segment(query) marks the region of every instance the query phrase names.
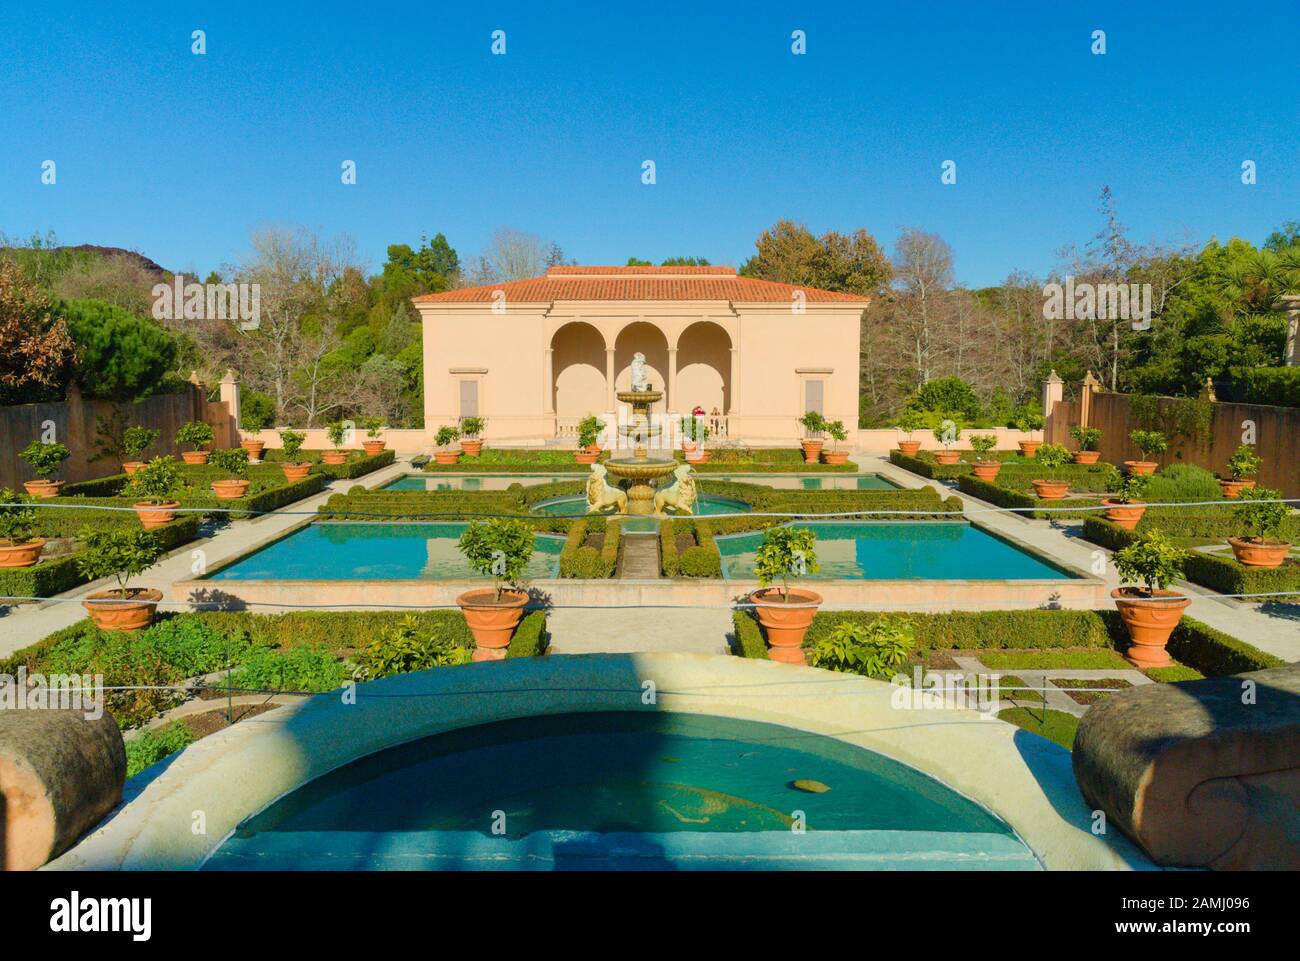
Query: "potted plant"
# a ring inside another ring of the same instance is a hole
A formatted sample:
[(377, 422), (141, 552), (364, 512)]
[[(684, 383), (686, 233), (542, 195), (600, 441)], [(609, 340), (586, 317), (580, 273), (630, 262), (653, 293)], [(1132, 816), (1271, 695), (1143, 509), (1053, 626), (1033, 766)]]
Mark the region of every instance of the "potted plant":
[(33, 440), (18, 456), (27, 462), (39, 480), (24, 482), (24, 488), (29, 495), (39, 498), (48, 498), (57, 496), (64, 483), (62, 480), (49, 480), (50, 476), (57, 472), (62, 464), (72, 453), (63, 443)]
[(27, 503), (23, 496), (11, 489), (0, 489), (0, 568), (20, 568), (32, 566), (38, 561), (46, 540), (36, 536), (37, 511)]
[(380, 438), (383, 427), (383, 420), (378, 417), (369, 417), (363, 420), (362, 425), (366, 430), (367, 440), (362, 443), (367, 457), (375, 456), (384, 451), (387, 444)]
[(123, 433), (121, 447), (125, 460), (123, 464), (123, 470), (129, 477), (145, 466), (145, 462), (140, 459), (146, 450), (152, 446), (160, 434), (159, 430), (138, 426), (133, 426), (126, 429)]
[[(249, 403), (242, 406), (240, 421), (241, 432), (259, 433), (269, 428), (272, 423), (272, 412), (269, 406)], [(265, 444), (263, 440), (241, 436), (240, 446), (249, 453), (249, 462), (257, 462), (261, 460)]]
[(300, 481), (308, 477), (312, 464), (307, 461), (296, 461), (306, 437), (305, 433), (289, 430), (281, 430), (280, 437), (284, 453), (285, 461), (280, 465), (287, 481), (292, 482)]
[(945, 446), (943, 450), (935, 452), (934, 457), (936, 463), (947, 467), (956, 464), (960, 461), (960, 452), (952, 449), (952, 444), (960, 439), (961, 426), (952, 418), (946, 418), (932, 430), (934, 438)]
[(976, 453), (976, 458), (972, 467), (972, 473), (976, 478), (990, 482), (995, 480), (1002, 466), (1000, 461), (988, 456), (996, 446), (997, 440), (996, 435), (974, 435), (969, 438), (970, 445)]
[(1152, 461), (1151, 457), (1167, 450), (1168, 445), (1163, 433), (1156, 431), (1136, 430), (1131, 432), (1129, 436), (1132, 443), (1141, 452), (1143, 459), (1139, 461), (1125, 461), (1124, 465), (1130, 473), (1143, 474), (1154, 474), (1158, 466), (1158, 462)]
[(680, 418), (679, 424), (679, 431), (681, 435), (681, 448), (684, 453), (690, 453), (698, 447), (697, 424), (697, 418), (691, 415)]
[(578, 445), (580, 449), (580, 454), (589, 455), (591, 459), (583, 459), (582, 455), (577, 458), (577, 462), (583, 464), (595, 463), (602, 451), (599, 439), (605, 428), (605, 423), (593, 414), (589, 414), (578, 423)]
[(325, 428), (326, 435), (334, 450), (321, 452), (322, 462), (328, 465), (341, 465), (347, 462), (347, 453), (341, 449), (347, 429), (342, 421), (332, 421)]
[(176, 433), (176, 441), (178, 445), (190, 445), (192, 450), (182, 451), (181, 457), (187, 465), (199, 465), (206, 464), (208, 460), (208, 451), (199, 449), (205, 445), (211, 443), (215, 435), (214, 429), (210, 424), (200, 421), (192, 421), (183, 425)]
[(848, 433), (844, 423), (840, 420), (826, 422), (825, 431), (833, 440), (832, 450), (828, 451), (822, 450), (822, 456), (827, 465), (844, 465), (847, 461), (849, 451), (840, 451), (837, 444), (848, 440)]
[(1248, 567), (1275, 568), (1281, 566), (1288, 556), (1291, 548), (1290, 542), (1276, 537), (1280, 533), (1288, 511), (1281, 491), (1265, 488), (1247, 488), (1240, 491), (1241, 504), (1233, 509), (1234, 516), (1241, 520), (1245, 529), (1251, 532), (1248, 536), (1230, 538), (1228, 542), (1238, 562)]
[(908, 407), (903, 410), (898, 418), (897, 428), (907, 434), (908, 440), (898, 440), (897, 445), (898, 449), (904, 456), (915, 457), (921, 446), (921, 442), (912, 439), (915, 431), (925, 426), (925, 419), (922, 413), (914, 408)]
[(1182, 577), (1186, 554), (1169, 543), (1160, 531), (1154, 530), (1140, 540), (1136, 541), (1115, 554), (1114, 561), (1122, 584), (1127, 585), (1110, 592), (1133, 643), (1124, 656), (1139, 668), (1169, 667), (1171, 660), (1164, 647), (1190, 601), (1186, 596), (1166, 589), (1173, 581)]
[(1030, 480), (1038, 498), (1048, 500), (1058, 500), (1066, 497), (1069, 489), (1068, 481), (1050, 477), (1050, 474), (1071, 461), (1073, 454), (1063, 445), (1043, 443), (1038, 446), (1033, 459), (1047, 470), (1048, 477)]
[(250, 483), (247, 477), (248, 469), (248, 452), (242, 448), (219, 450), (212, 453), (210, 463), (226, 477), (213, 481), (211, 487), (218, 499), (229, 500), (241, 498), (247, 495)]
[(116, 528), (103, 530), (84, 529), (77, 535), (85, 547), (76, 557), (77, 567), (81, 575), (89, 580), (115, 576), (118, 588), (88, 595), (82, 603), (95, 626), (103, 630), (129, 631), (143, 629), (151, 624), (162, 593), (155, 589), (129, 589), (129, 578), (142, 574), (162, 556), (165, 550), (157, 535), (139, 528)]
[(181, 486), (181, 477), (178, 463), (174, 457), (163, 455), (154, 458), (130, 478), (126, 490), (129, 495), (142, 499), (133, 505), (143, 527), (149, 529), (164, 525), (174, 520), (180, 504), (173, 496)]
[(480, 435), (486, 427), (484, 418), (476, 416), (469, 416), (461, 419), (460, 423), (461, 443), (462, 450), (469, 456), (479, 456), (483, 445)]
[[(1015, 426), (1020, 432), (1027, 433), (1042, 430), (1045, 424), (1045, 418), (1041, 412), (1031, 409), (1023, 409), (1015, 419)], [(1024, 458), (1033, 458), (1042, 442), (1035, 440), (1021, 440), (1017, 443)]]
[[(460, 431), (454, 426), (443, 425), (439, 427), (435, 439), (438, 448), (449, 448), (460, 436)], [(435, 452), (436, 463), (442, 465), (453, 465), (457, 463), (462, 453), (459, 449), (440, 449)]]
[(1127, 530), (1134, 531), (1146, 509), (1146, 504), (1139, 499), (1145, 491), (1148, 481), (1148, 475), (1134, 474), (1124, 474), (1112, 467), (1108, 473), (1106, 487), (1111, 496), (1101, 501), (1102, 506), (1106, 508), (1104, 515), (1105, 519)]
[(1101, 428), (1078, 426), (1070, 428), (1070, 435), (1079, 443), (1079, 450), (1073, 454), (1073, 463), (1089, 465), (1097, 463), (1100, 457), (1100, 453), (1097, 446), (1103, 434)]
[(698, 445), (695, 449), (685, 452), (684, 456), (687, 463), (694, 464), (702, 464), (708, 462), (711, 455), (709, 451), (703, 447), (703, 443), (711, 436), (712, 431), (701, 419), (693, 418), (694, 425), (693, 430)]
[(1231, 499), (1237, 499), (1243, 489), (1256, 486), (1254, 477), (1262, 463), (1262, 459), (1258, 457), (1251, 445), (1243, 443), (1234, 452), (1227, 463), (1231, 480), (1220, 479), (1219, 484), (1225, 497)]
[[(755, 574), (763, 588), (751, 594), (750, 600), (771, 647), (770, 659), (784, 663), (803, 664), (807, 661), (800, 646), (822, 600), (820, 595), (810, 590), (790, 587), (789, 580), (819, 570), (815, 552), (816, 534), (807, 528), (780, 526), (767, 529), (755, 557)], [(767, 586), (779, 578), (783, 587), (778, 591)]]
[(523, 614), (529, 596), (520, 587), (519, 581), (533, 553), (534, 535), (532, 528), (522, 520), (493, 519), (484, 523), (471, 522), (459, 539), (459, 549), (475, 572), (493, 578), (493, 587), (473, 589), (458, 596), (457, 601), (474, 636), (476, 645), (473, 661), (504, 660), (510, 639)]
[(821, 435), (825, 428), (825, 420), (820, 412), (808, 411), (797, 421), (805, 430), (806, 436), (800, 441), (806, 463), (814, 464), (819, 462), (820, 451), (823, 445)]

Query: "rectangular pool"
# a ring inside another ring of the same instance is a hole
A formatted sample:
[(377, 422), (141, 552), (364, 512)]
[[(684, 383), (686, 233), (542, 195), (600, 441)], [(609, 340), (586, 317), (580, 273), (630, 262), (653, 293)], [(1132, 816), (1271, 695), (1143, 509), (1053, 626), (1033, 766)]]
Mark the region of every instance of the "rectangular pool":
[[(817, 537), (815, 550), (820, 569), (808, 579), (891, 580), (1072, 580), (1076, 576), (1044, 559), (965, 521), (906, 522), (816, 522), (791, 525), (813, 530)], [(721, 556), (723, 576), (729, 579), (753, 580), (755, 553), (764, 536), (761, 532), (716, 537)]]

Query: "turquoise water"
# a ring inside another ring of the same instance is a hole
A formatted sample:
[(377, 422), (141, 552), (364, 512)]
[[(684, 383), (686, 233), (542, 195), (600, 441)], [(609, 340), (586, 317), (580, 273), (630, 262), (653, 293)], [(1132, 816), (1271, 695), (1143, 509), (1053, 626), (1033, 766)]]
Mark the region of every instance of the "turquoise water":
[[(720, 497), (701, 495), (696, 500), (695, 515), (708, 515), (742, 513), (752, 512), (752, 507), (746, 502)], [(564, 516), (574, 516), (586, 514), (588, 510), (586, 497), (573, 497), (539, 503), (535, 506), (535, 510), (543, 513)]]
[[(457, 579), (482, 577), (471, 570), (456, 546), (466, 523), (321, 522), (308, 525), (212, 574), (210, 580), (344, 580)], [(537, 533), (524, 579), (557, 577), (564, 537)]]
[[(498, 474), (453, 476), (436, 474), (408, 474), (385, 485), (380, 489), (392, 491), (414, 490), (425, 491), (495, 491), (507, 489), (511, 484), (518, 483), (526, 486), (561, 481), (583, 480), (587, 475), (580, 473), (563, 474)], [(698, 479), (755, 483), (782, 489), (827, 490), (897, 490), (898, 486), (875, 474), (860, 475), (736, 474), (697, 474)]]
[[(821, 570), (807, 577), (815, 579), (914, 580), (992, 580), (1071, 579), (1072, 575), (969, 523), (952, 521), (934, 522), (798, 522), (797, 526), (811, 529), (817, 536), (815, 551)], [(764, 535), (757, 533), (716, 537), (722, 560), (723, 576), (730, 579), (753, 579), (755, 553)]]
[[(504, 721), (442, 734), (361, 758), (306, 785), (244, 822), (207, 863), (208, 870), (229, 868), (561, 867), (565, 851), (596, 866), (661, 867), (704, 850), (724, 861), (778, 855), (797, 867), (803, 857), (844, 860), (860, 849), (914, 858), (918, 850), (958, 852), (966, 859), (984, 857), (1020, 868), (1037, 865), (1006, 823), (931, 778), (881, 755), (825, 737), (784, 727), (708, 716), (631, 712), (542, 716)], [(813, 794), (791, 786), (798, 779), (820, 782), (830, 790)], [(717, 845), (707, 835), (745, 835)], [(800, 850), (800, 840), (816, 835), (819, 841)], [(792, 831), (797, 819), (807, 827), (806, 836)], [(704, 866), (755, 866), (711, 863)]]
[(719, 480), (759, 484), (779, 489), (824, 490), (897, 490), (901, 487), (876, 474), (848, 475), (821, 474), (817, 475), (749, 474), (731, 474), (727, 475), (699, 474), (698, 478), (704, 481)]

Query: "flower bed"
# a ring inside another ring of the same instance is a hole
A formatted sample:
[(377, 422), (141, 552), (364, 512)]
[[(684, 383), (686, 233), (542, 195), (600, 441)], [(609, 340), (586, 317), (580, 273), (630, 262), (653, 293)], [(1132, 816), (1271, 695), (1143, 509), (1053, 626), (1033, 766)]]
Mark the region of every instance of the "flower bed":
[(599, 528), (585, 518), (570, 522), (565, 545), (561, 552), (559, 573), (562, 578), (603, 579), (614, 576), (617, 565), (622, 525), (616, 522), (602, 523)]
[(665, 577), (721, 577), (721, 558), (709, 522), (690, 518), (663, 519), (659, 525), (661, 572)]

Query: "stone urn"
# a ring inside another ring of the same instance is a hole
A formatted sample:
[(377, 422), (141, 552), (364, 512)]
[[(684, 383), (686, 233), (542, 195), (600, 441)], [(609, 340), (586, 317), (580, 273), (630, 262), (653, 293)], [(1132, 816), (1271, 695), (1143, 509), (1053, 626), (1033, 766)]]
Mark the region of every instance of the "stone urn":
[(1080, 450), (1073, 453), (1073, 463), (1083, 465), (1091, 465), (1095, 464), (1099, 461), (1100, 455), (1100, 451), (1084, 450)]
[(33, 566), (38, 562), (43, 548), (47, 541), (43, 538), (35, 538), (16, 544), (7, 539), (0, 539), (0, 568), (21, 568)]
[(132, 505), (145, 529), (151, 529), (163, 526), (176, 519), (176, 509), (180, 507), (180, 502), (176, 500), (156, 502), (139, 502)]
[(1169, 638), (1181, 619), (1183, 610), (1190, 604), (1190, 599), (1176, 592), (1159, 589), (1152, 594), (1142, 588), (1123, 587), (1110, 591), (1132, 642), (1124, 657), (1141, 669), (1168, 666), (1173, 662), (1165, 648)]
[(897, 448), (904, 456), (911, 457), (915, 457), (921, 446), (921, 441), (907, 440), (909, 441), (898, 441)]
[(226, 479), (212, 482), (211, 487), (217, 498), (223, 500), (237, 499), (246, 496), (251, 482), (246, 479)]
[(1284, 540), (1234, 537), (1227, 540), (1237, 561), (1245, 566), (1259, 568), (1278, 568), (1285, 562), (1290, 553), (1291, 543)]
[(29, 495), (38, 498), (50, 498), (58, 496), (65, 482), (60, 480), (54, 481), (43, 479), (23, 482), (24, 488)]
[(471, 659), (475, 661), (501, 660), (506, 658), (506, 650), (513, 634), (521, 619), (529, 599), (525, 591), (503, 590), (498, 598), (494, 588), (482, 588), (468, 591), (458, 596), (456, 602), (460, 608), (475, 639), (476, 648)]
[(800, 441), (806, 464), (815, 464), (819, 462), (819, 456), (824, 443), (823, 439), (817, 438), (806, 438)]
[(195, 466), (208, 464), (209, 452), (207, 451), (197, 450), (199, 451), (185, 451), (181, 453), (184, 464)]
[(770, 645), (769, 659), (783, 663), (807, 664), (801, 645), (823, 598), (815, 592), (804, 588), (791, 587), (787, 601), (779, 588), (769, 587), (753, 592), (750, 597), (756, 615)]
[(1145, 503), (1133, 501), (1123, 502), (1110, 499), (1103, 499), (1100, 504), (1106, 508), (1104, 515), (1105, 519), (1129, 531), (1135, 530), (1146, 509)]
[(102, 630), (131, 631), (147, 628), (153, 621), (158, 603), (162, 600), (162, 593), (155, 589), (128, 589), (126, 599), (116, 590), (95, 593), (88, 596), (82, 603), (96, 627)]
[(1046, 500), (1060, 500), (1066, 497), (1069, 487), (1068, 481), (1034, 479), (1031, 483), (1038, 498)]
[(978, 479), (991, 482), (996, 479), (1000, 471), (1002, 465), (1000, 461), (992, 460), (994, 461), (975, 461), (972, 466), (972, 475)]

